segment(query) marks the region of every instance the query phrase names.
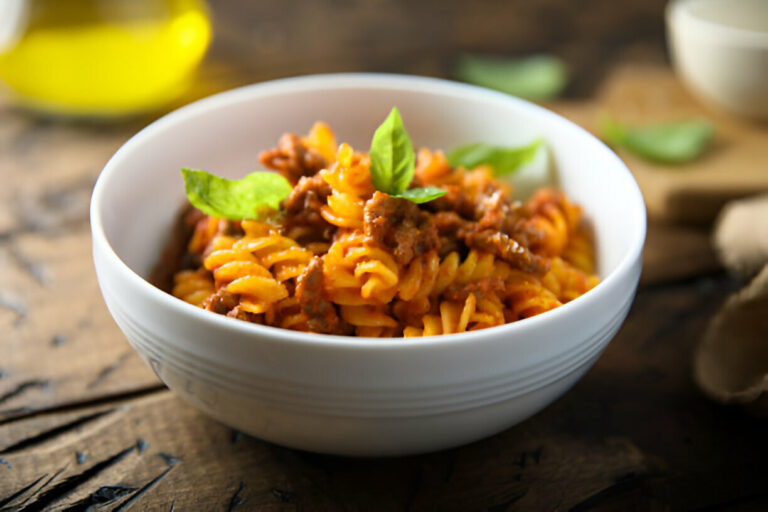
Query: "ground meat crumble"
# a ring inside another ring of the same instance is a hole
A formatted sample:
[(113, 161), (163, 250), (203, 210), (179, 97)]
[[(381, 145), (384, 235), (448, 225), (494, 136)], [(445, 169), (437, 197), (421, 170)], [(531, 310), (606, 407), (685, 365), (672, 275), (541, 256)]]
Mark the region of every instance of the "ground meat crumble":
[(437, 230), (430, 214), (422, 210), (414, 203), (408, 200), (393, 197), (378, 191), (366, 203), (364, 211), (364, 231), (366, 238), (370, 243), (382, 246), (392, 251), (395, 259), (400, 265), (407, 265), (413, 258), (436, 248), (439, 243)]
[(286, 133), (279, 139), (278, 147), (270, 150), (262, 151), (259, 155), (259, 161), (267, 167), (277, 171), (287, 179), (291, 185), (295, 185), (303, 176), (312, 176), (325, 167), (326, 163), (322, 156), (315, 151), (304, 146), (299, 136), (292, 133)]

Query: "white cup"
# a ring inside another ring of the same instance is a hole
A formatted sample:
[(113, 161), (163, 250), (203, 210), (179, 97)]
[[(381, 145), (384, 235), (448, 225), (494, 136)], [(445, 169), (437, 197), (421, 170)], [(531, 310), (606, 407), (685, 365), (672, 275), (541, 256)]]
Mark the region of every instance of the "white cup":
[(666, 11), (668, 42), (673, 64), (678, 74), (695, 95), (705, 102), (736, 115), (760, 119), (768, 119), (768, 0), (673, 0), (668, 5)]

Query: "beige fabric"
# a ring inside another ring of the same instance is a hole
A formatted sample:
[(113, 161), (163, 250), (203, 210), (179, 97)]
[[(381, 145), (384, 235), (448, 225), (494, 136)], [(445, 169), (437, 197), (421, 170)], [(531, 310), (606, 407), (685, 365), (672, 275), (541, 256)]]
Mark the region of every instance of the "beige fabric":
[[(724, 403), (748, 403), (757, 401), (768, 389), (768, 264), (746, 288), (729, 298), (718, 314), (712, 319), (694, 356), (694, 377), (697, 383), (706, 394), (715, 400)], [(761, 400), (761, 404), (768, 406), (768, 400)], [(762, 398), (768, 398), (768, 394)]]

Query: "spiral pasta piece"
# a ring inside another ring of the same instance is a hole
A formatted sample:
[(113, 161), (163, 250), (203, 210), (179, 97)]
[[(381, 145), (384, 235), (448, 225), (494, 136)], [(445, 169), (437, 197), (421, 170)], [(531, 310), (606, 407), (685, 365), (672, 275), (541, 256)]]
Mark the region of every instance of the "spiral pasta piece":
[(201, 306), (204, 300), (215, 291), (213, 282), (209, 273), (204, 269), (198, 269), (196, 270), (184, 270), (175, 274), (174, 279), (174, 286), (172, 290), (173, 295), (187, 302), (197, 306)]
[(594, 250), (594, 245), (591, 234), (588, 228), (581, 223), (571, 234), (567, 246), (563, 249), (562, 258), (576, 268), (587, 274), (593, 274), (595, 257)]
[(362, 229), (365, 202), (373, 193), (373, 186), (371, 180), (369, 167), (370, 163), (368, 157), (355, 153), (349, 145), (343, 143), (337, 152), (336, 161), (331, 167), (320, 172), (323, 179), (332, 187), (332, 192), (327, 200), (327, 204), (321, 208), (320, 213), (327, 222), (335, 226), (342, 228)]
[(513, 270), (506, 282), (507, 306), (505, 317), (511, 321), (527, 318), (546, 312), (561, 305), (556, 295), (542, 285), (539, 279), (534, 276), (518, 270)]
[(334, 303), (341, 305), (358, 305), (387, 303), (396, 295), (399, 278), (399, 269), (391, 254), (377, 247), (366, 245), (363, 237), (358, 234), (346, 234), (338, 238), (331, 246), (324, 259), (324, 275), (327, 294)]
[(199, 220), (195, 227), (193, 234), (188, 244), (188, 250), (192, 253), (201, 253), (216, 235), (220, 229), (221, 220), (215, 217), (205, 216)]
[(431, 292), (433, 296), (439, 295), (443, 292), (451, 285), (455, 283), (462, 284), (466, 284), (472, 281), (493, 276), (497, 266), (494, 256), (489, 253), (482, 253), (474, 249), (469, 251), (467, 256), (462, 263), (457, 252), (452, 252), (447, 255), (440, 264), (435, 282)]
[(528, 222), (530, 227), (543, 233), (542, 237), (531, 244), (532, 250), (547, 256), (557, 256), (561, 254), (568, 244), (572, 233), (575, 229), (581, 215), (580, 208), (571, 204), (562, 194), (549, 189), (539, 190), (525, 205), (534, 212)]
[(502, 306), (487, 298), (482, 302), (478, 300), (474, 293), (469, 293), (464, 301), (446, 300), (439, 303), (437, 314), (428, 314), (423, 316), (423, 327), (407, 326), (403, 331), (404, 337), (430, 336), (464, 332), (503, 324), (504, 320), (503, 314), (493, 314), (497, 311), (500, 311)]
[(389, 335), (387, 333), (393, 333), (398, 326), (398, 322), (386, 312), (386, 307), (382, 305), (342, 305), (340, 308), (341, 316), (346, 322), (355, 327), (356, 336), (367, 337), (377, 337)]
[(272, 325), (287, 329), (300, 330), (307, 330), (307, 318), (301, 308), (298, 298), (295, 296), (289, 296), (277, 302), (265, 312), (265, 320), (268, 325)]
[(560, 301), (564, 303), (574, 299), (587, 292), (597, 284), (597, 280), (596, 276), (586, 273), (570, 264), (562, 258), (557, 257), (552, 259), (550, 269), (546, 275), (542, 278), (543, 285), (555, 295)]
[(256, 314), (264, 313), (274, 303), (288, 296), (288, 292), (284, 285), (277, 281), (269, 270), (262, 265), (254, 254), (243, 246), (243, 241), (248, 239), (235, 240), (230, 237), (222, 236), (213, 240), (212, 249), (203, 262), (204, 267), (213, 273), (214, 281), (217, 290), (223, 290), (230, 294), (240, 296), (238, 304), (243, 311)]
[(433, 152), (426, 148), (421, 148), (417, 154), (415, 169), (415, 174), (421, 182), (437, 184), (446, 179), (451, 179), (453, 171), (450, 166), (443, 152), (439, 151)]
[(319, 121), (312, 126), (307, 136), (301, 138), (302, 144), (309, 149), (313, 149), (322, 156), (327, 164), (334, 162), (337, 150), (337, 146), (334, 133), (326, 123)]
[(331, 128), (318, 121), (304, 138), (290, 133), (281, 138), (277, 148), (261, 153), (260, 161), (283, 174), (294, 187), (279, 211), (266, 212), (259, 219), (227, 220), (188, 210), (184, 235), (177, 237), (187, 252), (179, 266), (165, 274), (171, 293), (187, 302), (235, 318), (288, 329), (365, 337), (396, 336), (408, 337), (453, 334), (488, 328), (545, 313), (590, 291), (596, 284), (594, 239), (580, 207), (571, 203), (561, 191), (543, 188), (522, 204), (511, 199), (511, 188), (495, 179), (492, 167), (452, 168), (442, 151), (418, 150), (412, 187), (438, 187), (446, 193), (432, 202), (418, 203), (373, 188), (369, 156), (337, 141)]
[(413, 259), (407, 268), (403, 269), (402, 276), (399, 282), (397, 295), (402, 301), (411, 301), (425, 298), (431, 293), (437, 281), (440, 268), (440, 262), (439, 257), (436, 251), (431, 251)]

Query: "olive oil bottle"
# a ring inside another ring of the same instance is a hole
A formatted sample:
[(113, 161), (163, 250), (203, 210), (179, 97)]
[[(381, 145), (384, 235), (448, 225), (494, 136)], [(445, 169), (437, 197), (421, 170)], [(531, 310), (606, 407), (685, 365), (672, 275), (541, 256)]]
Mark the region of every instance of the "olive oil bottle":
[(17, 103), (50, 113), (81, 116), (123, 116), (158, 108), (179, 96), (190, 84), (196, 67), (205, 53), (211, 38), (211, 26), (207, 7), (203, 0), (0, 0), (0, 51), (0, 82)]

